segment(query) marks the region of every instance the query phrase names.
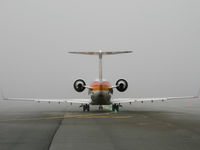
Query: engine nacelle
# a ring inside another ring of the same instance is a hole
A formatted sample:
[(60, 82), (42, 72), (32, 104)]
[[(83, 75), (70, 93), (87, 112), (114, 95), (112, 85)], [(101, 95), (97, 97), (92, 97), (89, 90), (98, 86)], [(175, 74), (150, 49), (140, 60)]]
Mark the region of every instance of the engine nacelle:
[(83, 92), (85, 89), (86, 83), (83, 81), (85, 80), (79, 79), (75, 81), (74, 84), (74, 89), (78, 92)]
[(116, 83), (116, 87), (119, 92), (123, 92), (127, 90), (128, 86), (128, 82), (124, 79), (119, 79)]

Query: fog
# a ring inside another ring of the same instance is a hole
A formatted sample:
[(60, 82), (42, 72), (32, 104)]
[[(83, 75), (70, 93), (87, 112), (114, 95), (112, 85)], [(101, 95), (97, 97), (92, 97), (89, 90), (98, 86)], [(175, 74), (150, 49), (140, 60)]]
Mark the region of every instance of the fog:
[(96, 56), (88, 56), (68, 54), (68, 51), (96, 51), (100, 50), (105, 51), (134, 50), (132, 54), (128, 54), (108, 56), (103, 57), (103, 78), (107, 79), (113, 86), (119, 78), (125, 78), (129, 83), (129, 89), (123, 93), (115, 92), (115, 97), (151, 97), (195, 95), (200, 87), (200, 26), (200, 0), (170, 0), (166, 1), (156, 0), (103, 0), (99, 1), (95, 0), (32, 0), (0, 0), (0, 87), (8, 97), (24, 97), (61, 98), (65, 97), (74, 98), (82, 98), (88, 97), (87, 91), (77, 94), (73, 88), (73, 83), (76, 79), (81, 78), (89, 84), (98, 77), (98, 60)]

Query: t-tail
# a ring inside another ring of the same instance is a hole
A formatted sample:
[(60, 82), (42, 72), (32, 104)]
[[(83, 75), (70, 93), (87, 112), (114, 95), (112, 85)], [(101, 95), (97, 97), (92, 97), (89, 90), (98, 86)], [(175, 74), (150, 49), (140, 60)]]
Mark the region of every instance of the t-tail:
[(74, 54), (78, 54), (89, 55), (97, 55), (99, 58), (99, 80), (101, 83), (103, 79), (102, 72), (102, 59), (103, 55), (112, 55), (119, 54), (128, 53), (132, 53), (132, 51), (110, 51), (104, 52), (100, 50), (101, 51), (95, 52), (94, 51), (88, 52), (76, 51), (72, 51), (68, 53)]

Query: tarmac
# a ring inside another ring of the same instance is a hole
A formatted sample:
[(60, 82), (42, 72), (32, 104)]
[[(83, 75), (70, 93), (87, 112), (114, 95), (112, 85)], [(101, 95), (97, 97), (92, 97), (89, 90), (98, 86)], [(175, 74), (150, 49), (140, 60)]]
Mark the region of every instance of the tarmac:
[(0, 150), (67, 150), (80, 150), (84, 149), (91, 150), (158, 150), (167, 150), (199, 150), (200, 146), (200, 100), (191, 100), (160, 102), (155, 102), (153, 103), (147, 102), (143, 104), (139, 103), (135, 103), (123, 105), (119, 112), (111, 112), (109, 106), (104, 107), (104, 111), (97, 111), (98, 107), (91, 107), (91, 112), (82, 112), (81, 108), (77, 105), (51, 103), (22, 102), (0, 101)]

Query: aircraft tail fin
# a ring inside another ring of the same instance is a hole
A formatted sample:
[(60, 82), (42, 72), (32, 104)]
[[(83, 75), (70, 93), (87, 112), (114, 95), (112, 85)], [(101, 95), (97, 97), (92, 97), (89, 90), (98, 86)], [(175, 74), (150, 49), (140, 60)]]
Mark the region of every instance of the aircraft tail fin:
[(95, 51), (88, 52), (74, 51), (72, 51), (68, 52), (72, 54), (76, 54), (91, 55), (97, 55), (99, 58), (99, 81), (102, 82), (102, 56), (105, 55), (112, 55), (119, 54), (128, 53), (132, 53), (132, 51), (109, 51), (103, 52), (100, 50), (101, 51), (93, 52)]

